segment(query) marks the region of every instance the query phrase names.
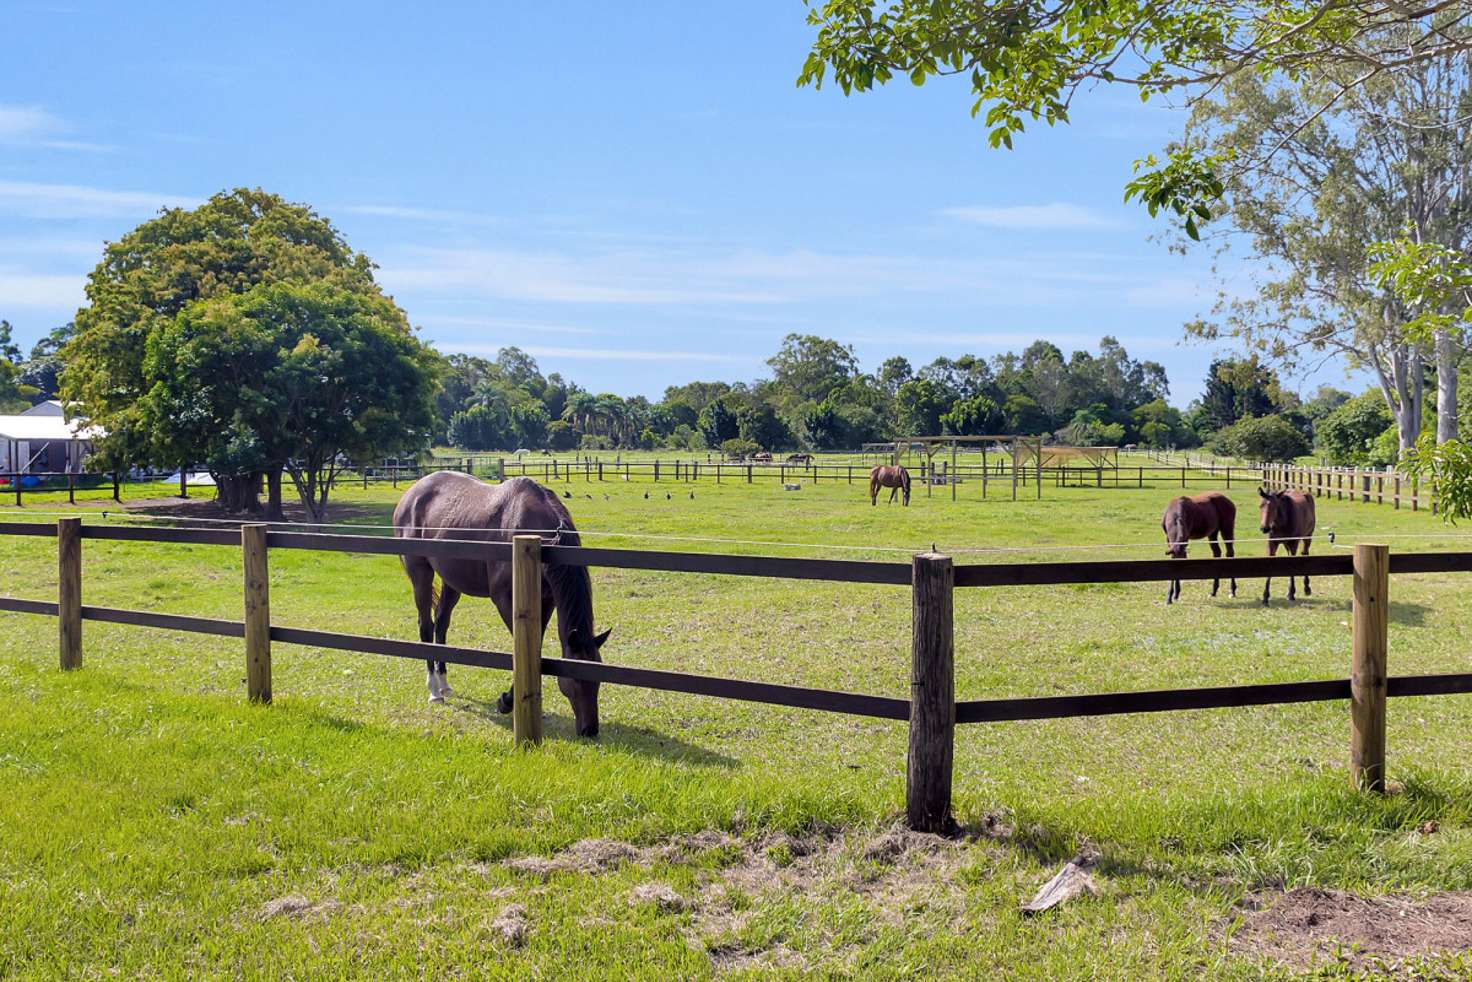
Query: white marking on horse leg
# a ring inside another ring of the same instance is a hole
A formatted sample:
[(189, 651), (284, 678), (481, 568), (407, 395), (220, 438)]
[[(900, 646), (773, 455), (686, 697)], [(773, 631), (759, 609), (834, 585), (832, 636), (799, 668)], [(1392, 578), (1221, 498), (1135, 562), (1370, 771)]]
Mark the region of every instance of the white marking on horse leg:
[(427, 684), (429, 695), (428, 699), (429, 703), (440, 703), (444, 701), (437, 675), (431, 668), (427, 674)]
[(447, 698), (454, 694), (453, 693), (447, 681), (446, 673), (442, 672), (436, 674), (440, 693), (442, 697)]

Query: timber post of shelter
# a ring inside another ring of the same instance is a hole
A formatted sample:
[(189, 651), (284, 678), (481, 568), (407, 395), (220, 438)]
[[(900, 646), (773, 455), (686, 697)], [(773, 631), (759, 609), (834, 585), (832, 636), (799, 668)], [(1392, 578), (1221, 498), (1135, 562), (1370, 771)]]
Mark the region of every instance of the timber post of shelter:
[(61, 670), (73, 670), (82, 666), (81, 567), (81, 517), (63, 517), (58, 520), (57, 530), (58, 542), (58, 575), (59, 662)]
[(518, 747), (539, 745), (543, 738), (541, 645), (542, 641), (542, 585), (541, 540), (539, 535), (515, 535), (512, 542), (513, 671), (513, 737)]
[(1386, 545), (1356, 544), (1353, 553), (1353, 626), (1351, 688), (1351, 739), (1350, 760), (1352, 776), (1358, 787), (1375, 792), (1385, 791), (1386, 711), (1388, 676), (1389, 551)]
[(272, 680), (269, 593), (269, 571), (267, 553), (267, 524), (243, 524), (240, 529), (243, 560), (244, 628), (248, 698), (251, 703), (270, 704), (272, 697)]
[(952, 825), (951, 799), (956, 711), (954, 692), (954, 643), (953, 620), (954, 569), (951, 557), (930, 553), (912, 557), (912, 660), (906, 792), (907, 823), (912, 830), (935, 833), (946, 833)]

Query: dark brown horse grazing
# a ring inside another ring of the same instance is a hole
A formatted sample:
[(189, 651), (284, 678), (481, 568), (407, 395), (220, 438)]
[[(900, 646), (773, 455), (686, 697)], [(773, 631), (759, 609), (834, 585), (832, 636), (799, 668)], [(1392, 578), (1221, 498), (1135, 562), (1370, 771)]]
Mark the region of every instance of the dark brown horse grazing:
[(910, 501), (911, 481), (908, 472), (904, 467), (896, 465), (881, 465), (873, 468), (870, 472), (870, 485), (871, 505), (877, 505), (877, 497), (881, 487), (892, 489), (889, 503), (893, 503), (898, 492), (903, 491), (903, 504), (907, 507)]
[[(1260, 488), (1260, 530), (1268, 536), (1268, 555), (1274, 556), (1280, 544), (1292, 555), (1298, 555), (1300, 544), (1305, 557), (1309, 553), (1316, 520), (1314, 498), (1297, 490), (1270, 492)], [(1292, 603), (1296, 598), (1294, 577), (1290, 576), (1287, 598)], [(1269, 604), (1271, 577), (1264, 585), (1263, 604)], [(1303, 575), (1304, 595), (1311, 596), (1309, 577)]]
[[(508, 542), (517, 531), (540, 532), (549, 544), (580, 545), (580, 540), (568, 512), (554, 493), (529, 478), (517, 477), (493, 486), (458, 472), (436, 472), (417, 481), (404, 495), (394, 512), (394, 535), (402, 538), (451, 539)], [(452, 610), (462, 595), (490, 598), (509, 631), (513, 624), (510, 562), (407, 556), (402, 561), (413, 587), (421, 641), (444, 644)], [(601, 662), (600, 651), (610, 632), (594, 633), (591, 581), (586, 567), (545, 565), (542, 584), (542, 629), (556, 610), (563, 658)], [(598, 683), (559, 678), (558, 685), (571, 704), (578, 736), (598, 736)], [(429, 702), (441, 702), (450, 693), (444, 662), (429, 662)], [(513, 708), (510, 689), (497, 702), (502, 714)]]
[[(1219, 492), (1209, 492), (1196, 496), (1181, 496), (1172, 500), (1166, 508), (1161, 524), (1167, 540), (1167, 556), (1186, 559), (1189, 540), (1201, 538), (1209, 539), (1213, 556), (1219, 558), (1221, 553), (1218, 536), (1224, 541), (1228, 558), (1234, 556), (1233, 546), (1236, 512), (1235, 506), (1229, 497)], [(1167, 592), (1167, 604), (1173, 603), (1180, 595), (1180, 579), (1170, 581)], [(1220, 580), (1213, 579), (1211, 595), (1217, 596)], [(1231, 596), (1236, 597), (1237, 586), (1234, 577), (1230, 579)]]

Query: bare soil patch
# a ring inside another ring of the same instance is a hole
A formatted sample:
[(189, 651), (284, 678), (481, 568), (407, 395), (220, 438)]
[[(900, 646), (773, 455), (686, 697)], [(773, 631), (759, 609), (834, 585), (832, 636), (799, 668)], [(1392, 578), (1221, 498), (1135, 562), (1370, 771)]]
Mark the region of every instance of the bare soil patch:
[(1416, 958), (1472, 950), (1472, 893), (1440, 893), (1421, 898), (1394, 896), (1368, 898), (1345, 892), (1299, 888), (1280, 894), (1257, 893), (1246, 898), (1243, 924), (1230, 938), (1229, 949), (1237, 954), (1263, 956), (1301, 969), (1317, 962), (1346, 960), (1357, 969), (1380, 967)]
[[(978, 855), (971, 845), (1010, 834), (1010, 827), (999, 821), (958, 839), (913, 832), (899, 824), (878, 828), (826, 829), (799, 836), (777, 832), (746, 840), (716, 831), (674, 836), (644, 847), (607, 839), (583, 839), (550, 856), (524, 856), (505, 860), (506, 867), (541, 879), (558, 872), (597, 874), (622, 865), (647, 866), (663, 863), (698, 865), (694, 889), (680, 893), (658, 879), (636, 885), (628, 895), (631, 905), (653, 905), (658, 914), (682, 918), (681, 929), (691, 946), (707, 954), (717, 971), (803, 967), (804, 959), (791, 948), (792, 939), (749, 930), (765, 904), (793, 897), (840, 899), (864, 904), (874, 925), (924, 924), (938, 930), (961, 915), (962, 891), (955, 887), (954, 875)], [(824, 939), (826, 947), (862, 946), (856, 939)]]

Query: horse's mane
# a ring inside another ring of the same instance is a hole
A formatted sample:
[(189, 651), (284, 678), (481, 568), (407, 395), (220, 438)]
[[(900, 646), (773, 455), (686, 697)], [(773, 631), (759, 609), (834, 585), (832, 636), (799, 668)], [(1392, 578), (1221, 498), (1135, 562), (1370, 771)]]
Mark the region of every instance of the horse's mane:
[[(544, 567), (544, 575), (551, 589), (558, 617), (559, 634), (564, 636), (574, 628), (580, 628), (591, 638), (594, 625), (593, 619), (591, 578), (587, 567), (547, 563)], [(581, 539), (566, 508), (550, 489), (543, 488), (544, 500), (559, 519), (556, 532), (544, 534), (544, 545), (581, 546)]]

